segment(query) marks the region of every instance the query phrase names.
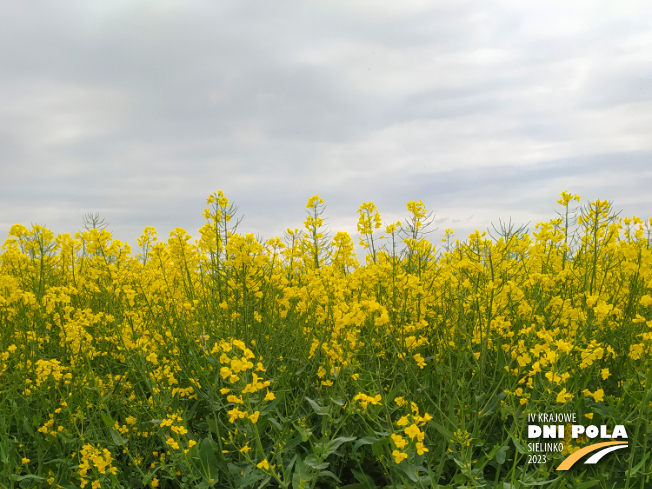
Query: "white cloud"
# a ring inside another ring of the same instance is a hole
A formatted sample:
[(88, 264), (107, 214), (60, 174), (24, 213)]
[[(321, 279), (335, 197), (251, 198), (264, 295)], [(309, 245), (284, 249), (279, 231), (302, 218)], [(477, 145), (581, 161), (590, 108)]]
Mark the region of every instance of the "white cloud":
[(119, 236), (133, 242), (145, 225), (160, 226), (162, 235), (173, 227), (199, 228), (205, 196), (221, 187), (245, 214), (242, 228), (268, 236), (302, 224), (305, 201), (317, 192), (327, 200), (331, 229), (355, 230), (357, 205), (373, 199), (389, 221), (403, 218), (405, 201), (420, 198), (437, 213), (440, 228), (454, 227), (460, 236), (506, 216), (525, 222), (549, 218), (559, 191), (566, 189), (586, 194), (586, 198), (613, 198), (629, 212), (644, 215), (650, 207), (649, 196), (652, 119), (652, 5), (647, 2), (390, 2), (341, 0), (317, 3), (281, 2), (195, 3), (157, 2), (69, 3), (38, 8), (23, 4), (0, 5), (0, 68), (5, 74), (0, 84), (0, 236), (15, 222), (44, 222), (59, 232), (77, 230), (84, 212), (100, 210)]

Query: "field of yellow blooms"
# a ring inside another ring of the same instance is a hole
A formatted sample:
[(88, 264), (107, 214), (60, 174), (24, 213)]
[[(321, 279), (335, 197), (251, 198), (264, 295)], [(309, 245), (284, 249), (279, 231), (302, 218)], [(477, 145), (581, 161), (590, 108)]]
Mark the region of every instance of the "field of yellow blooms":
[[(407, 220), (386, 224), (372, 202), (359, 207), (358, 233), (367, 255), (358, 263), (352, 238), (342, 231), (330, 236), (324, 226), (325, 203), (317, 196), (309, 199), (304, 229), (288, 229), (283, 237), (263, 241), (237, 232), (237, 210), (220, 191), (208, 198), (205, 220), (196, 240), (179, 227), (159, 242), (154, 228), (146, 227), (135, 251), (112, 235), (92, 217), (81, 233), (56, 235), (44, 227), (13, 225), (0, 253), (0, 484), (1, 488), (337, 488), (627, 488), (652, 487), (652, 443), (648, 446), (652, 408), (650, 358), (652, 342), (652, 221), (619, 217), (606, 200), (581, 205), (579, 196), (562, 192), (556, 217), (529, 232), (504, 225), (459, 241), (449, 229), (438, 244), (428, 241), (429, 216), (421, 201), (407, 203)], [(568, 454), (595, 440), (565, 436), (563, 453), (549, 452), (544, 463), (528, 453), (528, 413), (576, 413), (579, 423), (626, 427), (628, 446), (593, 465), (579, 465), (563, 473), (555, 469)]]

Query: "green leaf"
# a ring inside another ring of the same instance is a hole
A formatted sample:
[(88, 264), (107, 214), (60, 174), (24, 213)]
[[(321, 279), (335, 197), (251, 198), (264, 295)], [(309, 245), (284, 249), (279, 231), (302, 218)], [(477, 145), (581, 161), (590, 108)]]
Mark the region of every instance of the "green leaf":
[(639, 471), (647, 459), (649, 454), (647, 453), (646, 453), (641, 461), (633, 467), (631, 473), (627, 473), (626, 475), (630, 477), (631, 477)]
[(280, 431), (282, 431), (282, 427), (279, 423), (275, 418), (267, 418), (267, 421), (271, 422), (269, 423), (271, 424)]
[(126, 444), (127, 443), (127, 439), (123, 438), (114, 428), (110, 427), (109, 430), (114, 445), (118, 446), (122, 446)]
[(614, 412), (611, 408), (602, 404), (596, 403), (589, 403), (589, 405), (590, 409), (596, 412), (605, 418), (614, 418), (615, 413)]
[(298, 457), (295, 466), (295, 468), (292, 479), (292, 489), (305, 489), (311, 479), (306, 466), (301, 458), (302, 457)]
[(444, 436), (447, 441), (453, 439), (454, 437), (453, 433), (439, 424), (433, 421), (429, 421), (435, 428), (438, 431)]
[(506, 446), (502, 446), (497, 450), (495, 454), (495, 458), (498, 464), (502, 465), (505, 462), (507, 453), (510, 447)]
[(275, 410), (277, 406), (280, 402), (281, 401), (281, 397), (277, 397), (272, 401), (268, 404), (265, 407), (261, 412), (261, 416), (265, 416)]
[(458, 473), (460, 474), (456, 474), (453, 478), (453, 481), (458, 484), (464, 484), (467, 480), (467, 476), (464, 475), (464, 474)]
[(413, 465), (408, 465), (406, 466), (398, 465), (411, 481), (415, 482), (419, 482), (419, 477), (418, 472), (420, 471), (424, 471), (426, 470), (422, 467), (418, 467)]
[(550, 484), (559, 480), (563, 477), (561, 476), (557, 478), (552, 480), (547, 481), (535, 482), (525, 482), (521, 480), (517, 481), (522, 485), (527, 487), (534, 486), (542, 486), (548, 484)]
[(332, 402), (340, 406), (340, 407), (344, 406), (345, 402), (343, 400), (339, 399), (335, 399), (331, 397), (332, 398), (330, 398)]
[(350, 442), (356, 440), (356, 437), (339, 437), (332, 440), (329, 444), (323, 456), (326, 457), (335, 452), (343, 443)]
[(497, 406), (499, 406), (501, 401), (507, 396), (504, 392), (501, 392), (493, 398), (481, 411), (480, 418), (483, 418), (492, 414), (493, 414)]
[(271, 475), (268, 475), (261, 483), (258, 487), (257, 489), (261, 489), (267, 485), (267, 484), (271, 479)]
[(28, 420), (27, 416), (23, 417), (23, 426), (25, 430), (30, 436), (34, 437), (34, 431)]
[(220, 435), (219, 426), (217, 422), (214, 418), (207, 418), (206, 422), (210, 430), (215, 436), (219, 437)]
[(284, 474), (284, 476), (285, 480), (289, 480), (292, 472), (292, 468), (294, 465), (297, 459), (297, 455), (295, 454), (285, 469)]
[(151, 473), (149, 473), (142, 478), (142, 485), (147, 486), (155, 476), (157, 472), (162, 468), (159, 464)]
[(312, 434), (312, 432), (307, 430), (298, 424), (297, 423), (293, 423), (293, 425), (297, 430), (301, 438), (301, 441), (305, 442), (309, 439)]
[(365, 445), (370, 445), (379, 441), (379, 438), (371, 436), (367, 436), (358, 440), (355, 444), (352, 451), (354, 453), (358, 450), (360, 446)]
[[(287, 452), (299, 445), (306, 440), (303, 439), (303, 436), (300, 431), (299, 432), (287, 445), (283, 447), (283, 452)], [(296, 429), (296, 425), (294, 425), (295, 427)]]
[(575, 489), (588, 489), (597, 485), (601, 482), (599, 481), (596, 480), (592, 481), (587, 481), (575, 486)]
[(266, 474), (259, 472), (252, 464), (244, 469), (239, 487), (246, 487), (252, 484), (265, 477)]
[(373, 479), (369, 476), (361, 472), (355, 471), (357, 470), (352, 470), (353, 475), (358, 482), (362, 489), (374, 489), (377, 487)]
[(13, 481), (20, 482), (24, 481), (28, 481), (32, 480), (41, 482), (46, 481), (46, 478), (44, 477), (39, 476), (31, 474), (19, 476), (19, 475), (12, 474), (8, 477)]
[(379, 457), (385, 454), (385, 449), (384, 451), (383, 445), (387, 445), (391, 443), (389, 438), (384, 438), (379, 440), (379, 441), (372, 444), (372, 452), (374, 456)]
[(320, 406), (317, 402), (307, 397), (304, 398), (310, 403), (310, 404), (317, 415), (322, 416), (330, 416), (331, 412), (331, 408), (329, 407), (324, 407)]
[(509, 434), (510, 438), (514, 444), (517, 451), (522, 454), (526, 454), (529, 452), (528, 451), (525, 446), (510, 433)]
[(326, 462), (320, 462), (320, 459), (316, 456), (314, 454), (310, 454), (305, 458), (304, 463), (308, 466), (316, 470), (321, 470), (327, 468), (330, 464)]
[(319, 477), (328, 477), (332, 478), (338, 483), (340, 483), (341, 482), (339, 478), (333, 473), (327, 470), (322, 470), (319, 475)]
[(103, 420), (108, 427), (113, 428), (115, 424), (115, 423), (109, 414), (103, 411), (100, 413)]
[(214, 452), (213, 446), (210, 439), (204, 437), (199, 446), (199, 456), (201, 464), (202, 473), (208, 480), (213, 479), (217, 479), (219, 473), (218, 462)]

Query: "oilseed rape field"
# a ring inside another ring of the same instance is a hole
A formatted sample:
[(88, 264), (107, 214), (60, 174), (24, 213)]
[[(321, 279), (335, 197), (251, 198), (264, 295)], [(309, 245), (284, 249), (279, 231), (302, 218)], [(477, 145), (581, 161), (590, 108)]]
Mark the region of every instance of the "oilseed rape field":
[[(529, 230), (502, 224), (459, 240), (451, 229), (433, 243), (428, 211), (420, 201), (409, 202), (402, 222), (385, 223), (374, 203), (365, 203), (358, 209), (358, 236), (326, 232), (324, 202), (317, 195), (309, 200), (303, 229), (288, 229), (282, 238), (263, 240), (237, 231), (238, 211), (221, 191), (208, 197), (205, 224), (194, 239), (180, 227), (161, 240), (153, 228), (146, 227), (135, 249), (113, 238), (97, 218), (87, 219), (82, 232), (56, 235), (44, 227), (13, 225), (0, 253), (0, 487), (5, 488), (356, 488), (652, 488), (652, 442), (648, 448), (652, 409), (650, 357), (652, 342), (652, 220), (620, 217), (606, 200), (580, 204), (580, 197), (563, 191), (552, 219)], [(578, 464), (566, 471), (556, 470), (565, 457), (601, 439), (584, 435), (573, 437), (569, 425), (560, 439), (528, 439), (528, 421), (534, 413), (573, 413), (577, 424), (624, 428), (628, 445), (593, 464)], [(533, 458), (531, 442), (553, 442), (561, 448)], [(354, 237), (366, 251), (360, 262), (356, 256)]]

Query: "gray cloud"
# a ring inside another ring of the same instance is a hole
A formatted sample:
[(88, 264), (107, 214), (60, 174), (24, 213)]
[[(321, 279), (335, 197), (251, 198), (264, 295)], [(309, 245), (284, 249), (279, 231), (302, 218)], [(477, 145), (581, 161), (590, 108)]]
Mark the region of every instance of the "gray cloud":
[(355, 233), (356, 209), (364, 201), (375, 201), (387, 221), (403, 218), (406, 200), (421, 199), (437, 214), (437, 227), (453, 227), (459, 236), (511, 216), (520, 223), (552, 218), (558, 192), (566, 189), (588, 198), (611, 198), (624, 213), (650, 216), (652, 133), (652, 7), (648, 3), (542, 2), (342, 2), (289, 2), (70, 2), (40, 5), (11, 2), (0, 5), (0, 171), (0, 236), (15, 222), (48, 224), (55, 232), (75, 232), (87, 211), (100, 211), (117, 237), (133, 243), (145, 225), (156, 225), (162, 236), (178, 225), (193, 232), (202, 225), (205, 197), (222, 188), (246, 216), (241, 229), (270, 237), (302, 223), (307, 199), (318, 192), (327, 202), (330, 227)]

